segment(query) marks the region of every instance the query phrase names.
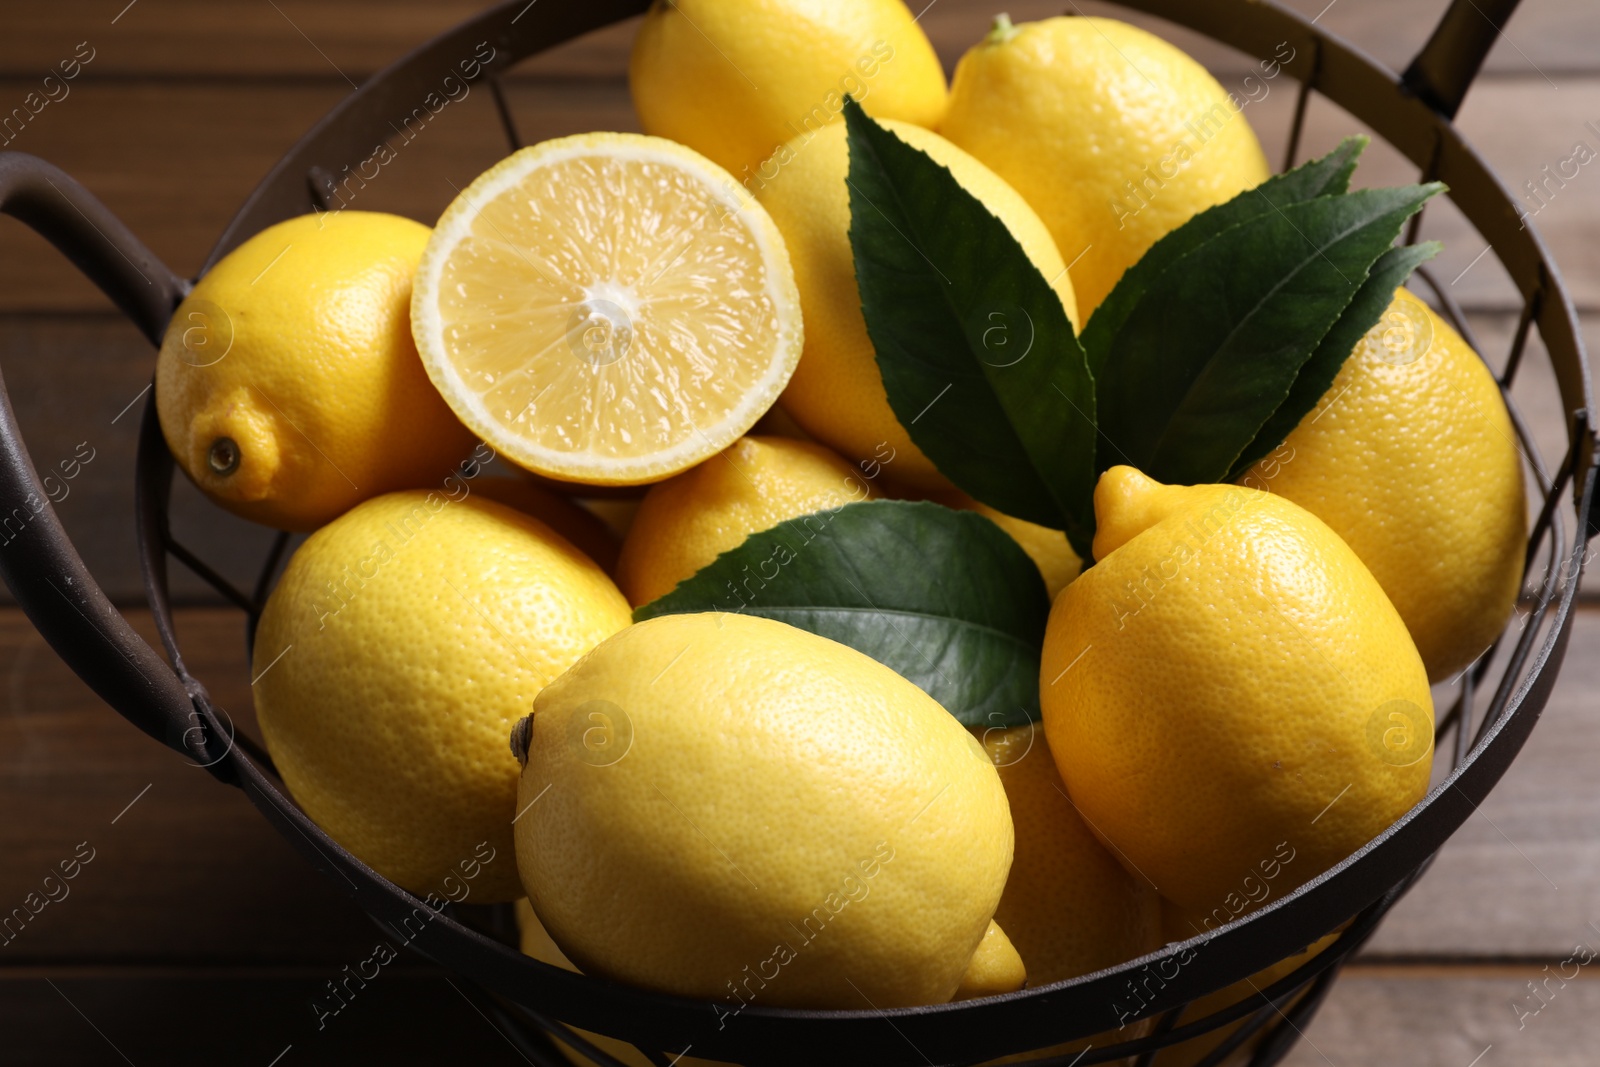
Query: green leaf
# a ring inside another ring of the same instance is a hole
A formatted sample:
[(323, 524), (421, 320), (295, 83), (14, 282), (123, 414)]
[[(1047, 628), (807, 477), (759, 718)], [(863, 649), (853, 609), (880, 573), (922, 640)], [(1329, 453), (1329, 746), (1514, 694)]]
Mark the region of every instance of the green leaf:
[(1013, 726), (1039, 718), (1038, 675), (1049, 604), (1039, 570), (1015, 542), (986, 517), (925, 502), (867, 501), (806, 516), (753, 535), (660, 598), (635, 610), (635, 621), (668, 614), (711, 611), (738, 612), (779, 620), (848, 645), (883, 663), (917, 684), (967, 726)]
[(1100, 469), (1127, 462), (1162, 483), (1191, 484), (1221, 481), (1288, 394), (1300, 370), (1355, 297), (1373, 265), (1395, 240), (1404, 222), (1443, 186), (1431, 185), (1365, 190), (1278, 207), (1222, 232), (1181, 257), (1152, 281), (1110, 344), (1098, 384), (1099, 427), (1105, 441), (1096, 463)]
[(952, 482), (979, 500), (1009, 515), (1065, 531), (1085, 557), (1093, 525), (1095, 395), (1085, 356), (1059, 297), (1003, 223), (939, 164), (872, 120), (852, 101), (845, 106), (849, 152), (850, 235), (863, 313), (891, 408), (914, 442)]
[(1359, 158), (1370, 140), (1364, 136), (1348, 137), (1330, 154), (1274, 177), (1226, 202), (1203, 211), (1156, 242), (1124, 275), (1092, 315), (1082, 335), (1091, 373), (1098, 375), (1110, 350), (1111, 343), (1153, 282), (1177, 260), (1229, 229), (1293, 204), (1346, 192)]
[(1260, 459), (1277, 449), (1306, 415), (1316, 407), (1364, 335), (1380, 321), (1398, 289), (1418, 266), (1435, 256), (1443, 247), (1436, 241), (1390, 249), (1378, 259), (1358, 293), (1296, 377), (1288, 395), (1257, 433), (1256, 438), (1243, 452), (1226, 478), (1235, 481)]

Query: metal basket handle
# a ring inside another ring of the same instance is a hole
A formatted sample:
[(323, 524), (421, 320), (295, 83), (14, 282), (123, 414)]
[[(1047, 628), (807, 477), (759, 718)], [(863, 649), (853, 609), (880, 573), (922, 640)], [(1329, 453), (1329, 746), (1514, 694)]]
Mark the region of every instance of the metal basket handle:
[(1489, 52), (1502, 34), (1503, 28), (1517, 7), (1520, 0), (1453, 0), (1427, 42), (1405, 71), (1402, 80), (1416, 96), (1446, 118), (1453, 119)]
[[(204, 730), (197, 730), (190, 697), (173, 671), (124, 619), (92, 577), (58, 519), (23, 440), (4, 383), (0, 377), (0, 502), (6, 510), (0, 521), (19, 520), (22, 529), (0, 548), (0, 575), (29, 618), (60, 658), (115, 710), (152, 737), (183, 753), (203, 748)], [(0, 212), (21, 220), (69, 258), (155, 344), (159, 344), (169, 318), (188, 288), (96, 198), (58, 168), (32, 155), (0, 151)]]

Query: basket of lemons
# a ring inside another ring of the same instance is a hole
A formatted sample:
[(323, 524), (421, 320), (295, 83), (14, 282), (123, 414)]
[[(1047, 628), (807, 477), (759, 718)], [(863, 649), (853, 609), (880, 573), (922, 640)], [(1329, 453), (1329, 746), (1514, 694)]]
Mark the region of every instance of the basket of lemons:
[[(628, 72), (641, 133), (584, 133), (522, 147), (495, 78), (523, 58), (646, 6), (552, 1), (499, 7), (425, 46), (350, 96), (276, 166), (192, 286), (177, 279), (68, 177), (27, 156), (0, 154), (0, 203), (70, 253), (160, 345), (139, 460), (140, 543), (166, 661), (131, 634), (48, 513), (5, 549), (5, 577), (54, 647), (124, 716), (244, 791), (299, 849), (360, 901), (390, 938), (468, 976), (483, 1008), (532, 1062), (1199, 1064), (1278, 1061), (1347, 959), (1511, 762), (1553, 685), (1582, 568), (1594, 474), (1585, 371), (1570, 304), (1537, 238), (1449, 121), (1494, 36), (1457, 5), (1403, 80), (1269, 3), (1129, 3), (1237, 46), (1302, 82), (1288, 167), (1272, 172), (1237, 96), (1162, 37), (1115, 18), (996, 19), (947, 78), (914, 14), (898, 0), (655, 0), (639, 25)], [(482, 80), (494, 86), (514, 151), (461, 190), (432, 225), (348, 206), (351, 185), (416, 110)], [(1500, 377), (1490, 371), (1445, 292), (1406, 288), (1440, 246), (1414, 240), (1424, 204), (1450, 195), (1523, 289), (1526, 313)], [(168, 602), (171, 555), (249, 613), (258, 740), (236, 733), (183, 662)], [(224, 510), (281, 532), (253, 591), (241, 591), (171, 535), (166, 513), (177, 469)], [(1418, 163), (1418, 184), (1374, 189), (1354, 181), (1366, 139), (1296, 163), (1307, 95), (1320, 90)], [(1506, 397), (1537, 326), (1570, 418), (1566, 456), (1541, 457)], [(39, 491), (7, 406), (0, 427), (6, 500)]]

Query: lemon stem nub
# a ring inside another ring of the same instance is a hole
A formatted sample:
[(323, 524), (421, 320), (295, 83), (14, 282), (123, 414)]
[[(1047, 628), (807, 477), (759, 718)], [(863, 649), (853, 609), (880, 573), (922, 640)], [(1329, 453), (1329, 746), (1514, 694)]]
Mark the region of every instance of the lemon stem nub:
[(517, 759), (520, 766), (525, 767), (527, 763), (534, 715), (530, 714), (520, 719), (513, 725), (510, 735), (510, 749)]
[(1008, 13), (1002, 12), (995, 16), (991, 29), (985, 39), (985, 43), (992, 44), (1002, 44), (1008, 42), (1020, 32), (1019, 28), (1013, 24)]
[(228, 437), (219, 437), (211, 443), (207, 453), (207, 465), (213, 473), (223, 476), (231, 475), (238, 469), (240, 458), (240, 451), (235, 441)]

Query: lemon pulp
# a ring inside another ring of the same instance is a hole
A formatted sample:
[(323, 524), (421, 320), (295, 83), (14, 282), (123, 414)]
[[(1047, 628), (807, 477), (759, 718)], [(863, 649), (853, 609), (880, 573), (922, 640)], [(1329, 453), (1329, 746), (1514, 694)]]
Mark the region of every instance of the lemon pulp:
[(773, 403), (799, 359), (801, 320), (787, 251), (766, 213), (719, 167), (680, 145), (640, 135), (602, 134), (561, 139), (522, 150), (481, 176), (444, 212), (419, 270), (413, 312), (418, 345), (431, 376), (459, 417), (517, 463), (543, 474), (573, 481), (626, 485), (657, 480), (713, 454), (741, 435)]

